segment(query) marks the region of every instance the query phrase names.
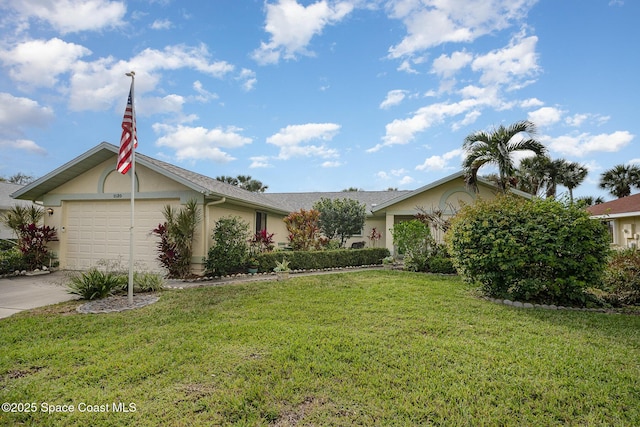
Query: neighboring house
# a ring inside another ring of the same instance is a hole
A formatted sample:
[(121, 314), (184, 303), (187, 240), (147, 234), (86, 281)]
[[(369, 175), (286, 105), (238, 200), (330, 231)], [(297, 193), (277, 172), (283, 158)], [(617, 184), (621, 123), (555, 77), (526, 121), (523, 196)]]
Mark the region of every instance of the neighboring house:
[(600, 219), (608, 225), (610, 232), (612, 245), (616, 247), (638, 247), (640, 239), (640, 193), (588, 207), (587, 210), (593, 218)]
[[(134, 250), (134, 257), (139, 269), (160, 270), (156, 259), (158, 238), (151, 231), (164, 221), (163, 211), (166, 205), (180, 207), (190, 200), (196, 200), (202, 209), (203, 219), (195, 237), (192, 265), (194, 271), (202, 271), (204, 259), (212, 242), (211, 232), (217, 219), (228, 216), (239, 216), (251, 225), (251, 232), (266, 229), (273, 234), (278, 247), (288, 244), (288, 234), (283, 219), (291, 212), (309, 208), (321, 198), (351, 198), (366, 204), (368, 215), (362, 234), (349, 240), (347, 244), (364, 241), (369, 246), (368, 236), (374, 226), (383, 236), (375, 245), (393, 250), (393, 240), (390, 230), (396, 223), (411, 218), (422, 208), (428, 211), (439, 209), (450, 217), (463, 204), (473, 203), (476, 198), (493, 198), (497, 190), (489, 181), (479, 180), (477, 193), (466, 188), (462, 171), (413, 191), (370, 191), (318, 193), (252, 193), (240, 188), (144, 155), (136, 152)], [(12, 198), (41, 202), (48, 213), (43, 222), (58, 229), (58, 241), (51, 243), (51, 249), (58, 257), (61, 268), (85, 270), (94, 266), (101, 260), (120, 261), (127, 266), (129, 256), (131, 176), (116, 172), (117, 146), (104, 142), (35, 181), (13, 192)], [(527, 198), (525, 193), (513, 191)]]
[[(10, 196), (24, 186), (22, 185), (5, 182), (0, 182), (0, 217), (17, 205), (20, 205), (25, 207), (29, 207), (33, 204), (28, 201), (14, 199)], [(0, 239), (17, 239), (17, 237), (13, 231), (0, 222)]]

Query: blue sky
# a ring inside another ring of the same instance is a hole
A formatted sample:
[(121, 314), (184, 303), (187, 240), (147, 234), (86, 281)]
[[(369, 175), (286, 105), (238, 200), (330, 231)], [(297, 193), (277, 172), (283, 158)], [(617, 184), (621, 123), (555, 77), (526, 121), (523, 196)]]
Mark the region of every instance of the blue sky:
[(0, 13), (0, 177), (21, 172), (40, 177), (103, 141), (117, 144), (130, 81), (125, 72), (136, 70), (135, 97), (140, 145), (138, 151), (209, 176), (245, 174), (260, 180), (273, 192), (306, 191), (338, 191), (352, 186), (368, 190), (415, 189), (459, 170), (464, 154), (461, 149), (465, 135), (527, 118), (539, 126), (538, 138), (554, 157), (580, 162), (590, 170), (587, 180), (574, 194), (612, 197), (596, 187), (601, 173), (619, 163), (640, 162), (638, 113), (640, 2), (629, 0), (267, 0), (218, 0), (205, 2), (185, 0), (1, 0)]

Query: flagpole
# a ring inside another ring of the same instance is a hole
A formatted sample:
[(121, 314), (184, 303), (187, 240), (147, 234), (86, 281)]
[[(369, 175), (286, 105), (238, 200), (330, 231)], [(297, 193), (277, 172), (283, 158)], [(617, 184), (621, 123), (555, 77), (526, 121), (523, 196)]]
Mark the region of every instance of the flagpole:
[(134, 271), (134, 248), (135, 200), (135, 143), (137, 140), (137, 128), (135, 120), (134, 87), (135, 71), (125, 74), (131, 77), (131, 97), (132, 111), (134, 120), (132, 126), (131, 155), (131, 182), (130, 205), (130, 246), (128, 284), (128, 304), (133, 306), (133, 293)]

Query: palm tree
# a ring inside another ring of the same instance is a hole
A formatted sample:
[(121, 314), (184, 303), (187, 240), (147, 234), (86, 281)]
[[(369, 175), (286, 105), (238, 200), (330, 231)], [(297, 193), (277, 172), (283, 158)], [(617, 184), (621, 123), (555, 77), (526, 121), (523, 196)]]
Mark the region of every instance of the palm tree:
[(264, 193), (268, 187), (264, 185), (261, 181), (254, 179), (250, 176), (246, 175), (238, 175), (237, 177), (225, 176), (224, 175), (216, 177), (216, 180), (227, 183), (232, 185), (237, 186), (251, 192), (257, 192)]
[(588, 169), (584, 166), (576, 162), (565, 162), (564, 169), (562, 175), (560, 179), (560, 184), (566, 187), (569, 191), (571, 205), (574, 201), (573, 196), (573, 189), (579, 186), (585, 179), (588, 173)]
[(546, 186), (547, 182), (547, 174), (551, 160), (550, 156), (544, 155), (542, 156), (535, 156), (522, 159), (518, 168), (515, 173), (517, 182), (516, 188), (527, 193), (537, 196), (541, 193)]
[[(486, 164), (493, 164), (497, 166), (499, 171), (499, 185), (503, 193), (508, 188), (509, 182), (515, 175), (515, 168), (512, 153), (522, 151), (531, 151), (540, 156), (546, 154), (546, 147), (535, 139), (536, 127), (531, 121), (519, 121), (507, 127), (501, 125), (489, 133), (481, 131), (470, 134), (464, 139), (463, 148), (466, 152), (466, 156), (463, 162), (466, 183), (476, 189), (477, 175), (478, 170)], [(529, 138), (515, 138), (521, 134), (526, 134)]]
[(601, 174), (599, 186), (601, 188), (609, 191), (609, 193), (618, 198), (629, 196), (631, 193), (631, 187), (640, 188), (640, 167), (636, 165), (627, 165), (619, 164)]

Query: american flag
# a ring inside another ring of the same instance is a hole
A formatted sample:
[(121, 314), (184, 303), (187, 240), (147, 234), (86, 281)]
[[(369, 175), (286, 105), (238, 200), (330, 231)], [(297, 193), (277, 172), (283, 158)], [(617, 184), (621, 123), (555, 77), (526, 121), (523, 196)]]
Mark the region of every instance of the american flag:
[(133, 151), (138, 146), (135, 113), (133, 105), (133, 81), (132, 81), (127, 103), (122, 123), (122, 131), (119, 154), (118, 156), (117, 169), (121, 174), (126, 174), (131, 167), (133, 156)]

